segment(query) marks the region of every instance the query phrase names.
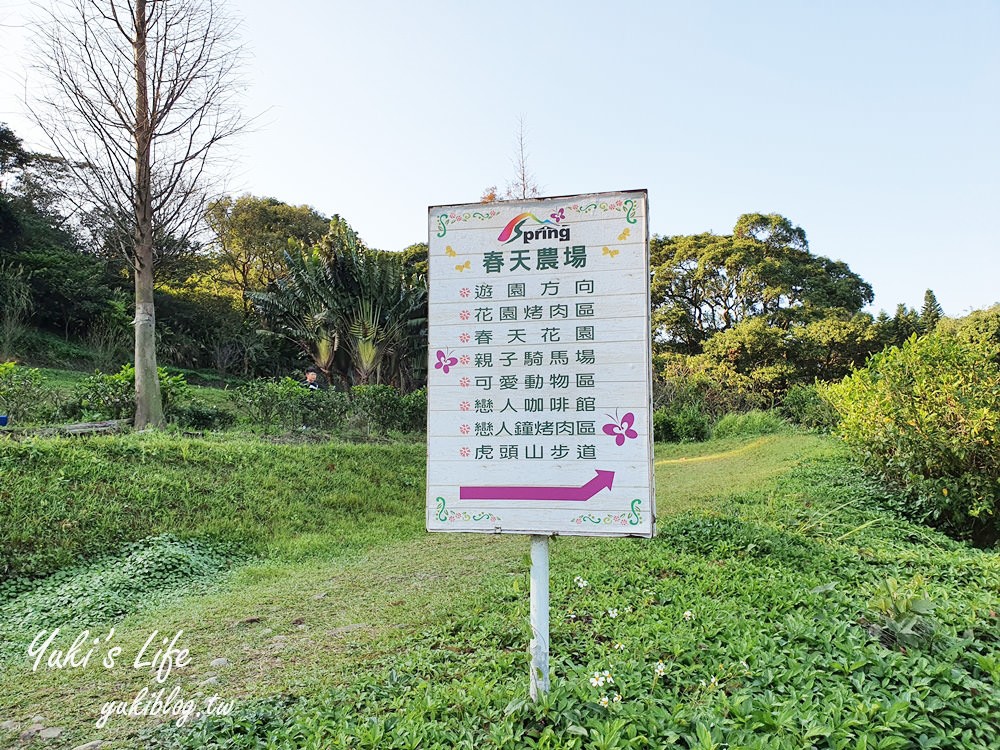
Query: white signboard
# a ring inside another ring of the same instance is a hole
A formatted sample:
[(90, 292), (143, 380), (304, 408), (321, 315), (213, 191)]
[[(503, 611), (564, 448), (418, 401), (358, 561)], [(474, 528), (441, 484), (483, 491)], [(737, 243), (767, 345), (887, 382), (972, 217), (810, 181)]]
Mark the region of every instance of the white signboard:
[(631, 191), (533, 200), (429, 208), (430, 303), (427, 527), (429, 531), (626, 536), (654, 535), (652, 456), (649, 272), (646, 191)]

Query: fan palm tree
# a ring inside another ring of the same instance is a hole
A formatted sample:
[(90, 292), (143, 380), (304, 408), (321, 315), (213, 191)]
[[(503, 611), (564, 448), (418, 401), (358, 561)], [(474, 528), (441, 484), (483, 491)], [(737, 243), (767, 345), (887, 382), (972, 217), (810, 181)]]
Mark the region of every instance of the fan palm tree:
[(291, 242), (285, 256), (286, 274), (272, 283), (266, 291), (248, 295), (270, 330), (294, 342), (310, 357), (331, 383), (336, 376), (344, 386), (384, 382), (407, 390), (420, 380), (412, 373), (425, 367), (427, 302), (426, 280), (407, 271), (398, 255), (367, 249), (347, 224), (338, 218), (331, 222), (331, 230), (316, 247), (309, 249)]

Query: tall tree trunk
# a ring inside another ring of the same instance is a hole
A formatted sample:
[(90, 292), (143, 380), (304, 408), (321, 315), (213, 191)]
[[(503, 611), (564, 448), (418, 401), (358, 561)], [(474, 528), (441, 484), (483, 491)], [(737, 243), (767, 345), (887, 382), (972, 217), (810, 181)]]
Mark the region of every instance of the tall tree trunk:
[(153, 295), (153, 235), (151, 161), (151, 124), (149, 112), (147, 66), (147, 37), (148, 19), (145, 0), (137, 0), (134, 11), (136, 95), (136, 118), (134, 139), (136, 148), (136, 190), (133, 199), (136, 217), (136, 231), (134, 239), (135, 285), (135, 372), (136, 404), (135, 425), (137, 429), (162, 426), (164, 422), (161, 394), (157, 371), (155, 329), (155, 313)]

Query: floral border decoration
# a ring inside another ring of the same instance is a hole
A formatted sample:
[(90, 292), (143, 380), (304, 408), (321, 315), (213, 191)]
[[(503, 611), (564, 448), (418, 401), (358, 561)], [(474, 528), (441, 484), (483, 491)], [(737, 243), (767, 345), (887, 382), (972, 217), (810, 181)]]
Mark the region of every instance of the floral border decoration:
[(637, 223), (635, 216), (637, 205), (633, 199), (619, 199), (615, 201), (605, 201), (593, 202), (586, 204), (573, 204), (567, 207), (567, 210), (582, 214), (590, 213), (596, 210), (601, 211), (623, 211), (627, 222), (632, 225)]
[(603, 516), (590, 514), (583, 514), (572, 519), (570, 523), (575, 523), (579, 525), (586, 523), (597, 525), (607, 525), (634, 526), (638, 525), (641, 521), (639, 510), (642, 503), (641, 499), (637, 498), (631, 502), (630, 509), (627, 513), (615, 514), (609, 513)]
[(447, 523), (452, 523), (460, 521), (471, 521), (475, 522), (486, 521), (492, 523), (500, 522), (501, 518), (489, 512), (484, 511), (473, 514), (466, 511), (460, 511), (448, 510), (446, 502), (443, 497), (436, 497), (437, 504), (436, 517), (439, 521)]
[(451, 212), (437, 215), (438, 229), (437, 237), (441, 238), (446, 236), (449, 225), (476, 220), (477, 221), (487, 221), (500, 214), (499, 210), (495, 209), (491, 209), (487, 211), (467, 211), (463, 213)]

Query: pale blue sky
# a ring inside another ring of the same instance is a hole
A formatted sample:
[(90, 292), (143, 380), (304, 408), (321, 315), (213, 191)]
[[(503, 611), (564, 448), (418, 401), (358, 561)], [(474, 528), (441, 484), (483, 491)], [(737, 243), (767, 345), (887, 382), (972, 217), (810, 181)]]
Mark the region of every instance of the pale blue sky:
[[(262, 114), (256, 129), (233, 146), (238, 165), (229, 189), (269, 196), (344, 216), (371, 246), (396, 250), (425, 239), (427, 205), (476, 201), (485, 186), (510, 180), (519, 117), (525, 118), (530, 166), (545, 194), (648, 188), (652, 233), (729, 232), (741, 212), (779, 212), (806, 230), (812, 251), (846, 261), (876, 288), (874, 309), (921, 305), (924, 289), (932, 287), (949, 315), (1000, 302), (1000, 240), (1000, 1), (924, 2), (556, 2), (544, 3), (243, 1), (230, 7), (243, 18), (242, 35), (248, 54), (246, 111)], [(0, 9), (0, 117), (39, 149), (18, 100), (24, 91), (20, 21), (30, 4), (13, 1)]]

